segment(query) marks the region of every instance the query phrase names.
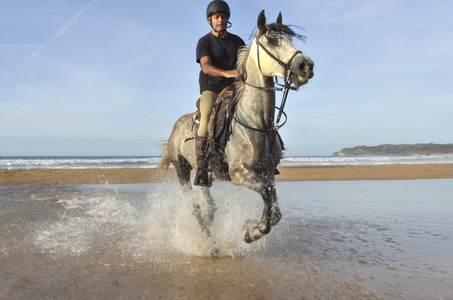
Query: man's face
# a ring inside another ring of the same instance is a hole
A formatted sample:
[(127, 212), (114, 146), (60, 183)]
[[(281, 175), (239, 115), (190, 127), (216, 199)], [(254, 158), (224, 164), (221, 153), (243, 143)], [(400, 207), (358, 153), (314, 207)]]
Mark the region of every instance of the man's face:
[(225, 31), (228, 23), (228, 18), (226, 14), (224, 13), (216, 13), (212, 14), (210, 23), (213, 28), (218, 32)]

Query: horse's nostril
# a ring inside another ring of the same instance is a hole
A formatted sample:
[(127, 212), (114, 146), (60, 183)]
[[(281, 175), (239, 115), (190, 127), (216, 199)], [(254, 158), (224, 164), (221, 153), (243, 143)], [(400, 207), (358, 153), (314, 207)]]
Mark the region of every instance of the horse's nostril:
[(299, 66), (300, 71), (301, 70), (304, 70), (306, 66), (305, 63), (301, 63)]

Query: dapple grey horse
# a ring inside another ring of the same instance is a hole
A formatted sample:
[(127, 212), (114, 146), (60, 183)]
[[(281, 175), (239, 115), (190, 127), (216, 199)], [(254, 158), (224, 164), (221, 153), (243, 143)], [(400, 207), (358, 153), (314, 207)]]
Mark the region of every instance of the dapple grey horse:
[[(210, 165), (214, 178), (222, 180), (230, 180), (233, 184), (246, 187), (260, 194), (264, 202), (264, 208), (260, 222), (248, 220), (244, 227), (244, 240), (248, 243), (255, 241), (270, 232), (272, 226), (276, 225), (282, 217), (277, 199), (274, 172), (282, 157), (283, 146), (280, 140), (274, 123), (276, 102), (274, 76), (285, 79), (285, 95), (289, 87), (295, 89), (309, 81), (313, 76), (313, 61), (296, 48), (292, 41), (294, 37), (301, 39), (306, 37), (297, 34), (290, 28), (282, 23), (282, 18), (280, 13), (276, 22), (266, 25), (266, 18), (263, 10), (258, 17), (258, 29), (252, 44), (239, 50), (237, 68), (240, 79), (236, 82), (234, 87), (237, 103), (231, 123), (229, 139), (222, 154), (211, 156)], [(174, 165), (179, 181), (185, 193), (191, 191), (190, 174), (192, 168), (197, 168), (195, 153), (195, 130), (191, 121), (194, 114), (188, 114), (181, 117), (174, 126), (161, 162), (161, 167), (168, 167), (170, 163)], [(203, 193), (207, 201), (207, 211), (203, 214), (198, 204), (192, 204), (194, 213), (205, 236), (210, 236), (209, 226), (213, 223), (216, 206), (208, 187), (202, 187)], [(218, 166), (227, 164), (226, 170)]]

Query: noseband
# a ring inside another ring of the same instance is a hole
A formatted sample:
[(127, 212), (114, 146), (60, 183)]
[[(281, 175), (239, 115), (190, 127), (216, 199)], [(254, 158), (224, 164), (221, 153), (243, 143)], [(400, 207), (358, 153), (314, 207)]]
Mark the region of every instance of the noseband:
[(260, 63), (259, 52), (259, 47), (260, 47), (274, 60), (279, 64), (285, 68), (285, 72), (286, 76), (285, 80), (288, 78), (291, 70), (291, 64), (294, 59), (298, 54), (302, 53), (303, 52), (299, 50), (294, 53), (291, 57), (287, 63), (285, 63), (277, 57), (274, 55), (259, 41), (260, 37), (256, 38), (257, 49), (257, 53), (258, 65), (261, 72), (262, 72)]

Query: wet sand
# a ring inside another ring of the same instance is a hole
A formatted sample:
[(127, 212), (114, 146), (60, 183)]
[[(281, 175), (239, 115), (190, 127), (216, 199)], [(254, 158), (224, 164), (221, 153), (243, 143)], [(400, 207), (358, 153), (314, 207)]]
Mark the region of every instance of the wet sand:
[[(453, 178), (453, 164), (395, 164), (393, 165), (338, 165), (332, 166), (292, 165), (279, 166), (278, 168), (281, 174), (275, 177), (277, 182), (308, 181), (383, 180), (431, 179), (438, 179)], [(107, 183), (112, 184), (170, 182), (176, 180), (175, 172), (173, 168), (166, 170), (161, 170), (154, 168), (142, 169), (136, 168), (134, 169), (51, 169), (29, 170), (0, 170), (0, 185), (35, 184), (102, 184)]]
[[(277, 182), (283, 219), (267, 236), (252, 244), (244, 243), (242, 227), (246, 220), (260, 218), (263, 203), (255, 192), (222, 181), (213, 185), (212, 192), (218, 207), (215, 220), (211, 228), (212, 239), (204, 239), (189, 206), (183, 198), (177, 182), (136, 184), (70, 185), (0, 185), (0, 299), (242, 299), (246, 300), (265, 299), (452, 299), (453, 265), (453, 229), (451, 191), (453, 179), (431, 180), (385, 180)], [(193, 197), (204, 208), (200, 189), (194, 188)]]

